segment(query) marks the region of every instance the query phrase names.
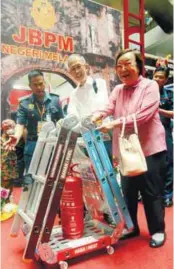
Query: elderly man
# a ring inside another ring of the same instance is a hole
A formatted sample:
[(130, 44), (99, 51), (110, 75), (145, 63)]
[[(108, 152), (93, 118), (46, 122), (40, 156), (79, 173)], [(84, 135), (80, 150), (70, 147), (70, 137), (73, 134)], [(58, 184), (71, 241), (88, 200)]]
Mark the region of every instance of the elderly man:
[[(99, 109), (103, 109), (108, 102), (109, 102), (108, 93), (105, 80), (99, 78), (95, 79), (89, 76), (88, 77), (89, 70), (89, 66), (81, 55), (77, 54), (74, 54), (69, 57), (67, 62), (69, 74), (78, 82), (78, 86), (73, 91), (70, 97), (70, 102), (67, 110), (68, 114), (75, 114), (80, 119), (88, 115), (90, 115), (94, 112)], [(103, 137), (105, 146), (109, 156), (110, 160), (112, 160), (112, 144), (110, 136), (106, 133)], [(112, 219), (106, 209), (104, 209), (105, 213), (104, 216), (106, 220), (110, 223), (112, 223)], [(105, 120), (105, 121), (109, 121), (109, 118)], [(86, 153), (85, 147), (84, 149), (85, 153)]]
[[(85, 58), (78, 54), (73, 54), (68, 58), (67, 65), (69, 74), (78, 82), (78, 86), (73, 91), (70, 97), (70, 100), (67, 112), (69, 114), (74, 114), (80, 119), (88, 115), (90, 115), (94, 112), (99, 109), (103, 109), (108, 102), (108, 92), (105, 80), (99, 78), (95, 79), (89, 76), (88, 77), (89, 70), (89, 66), (86, 62)], [(112, 149), (111, 140), (109, 135), (105, 134), (104, 138), (105, 142), (105, 146), (109, 155), (110, 159), (112, 159), (112, 152), (111, 147)]]
[(108, 91), (107, 89), (105, 80), (104, 80), (100, 78), (94, 79), (91, 77), (87, 75), (89, 70), (89, 66), (81, 55), (76, 54), (72, 54), (68, 59), (67, 66), (68, 64), (68, 70), (71, 76), (78, 82), (78, 86), (77, 87), (72, 93), (70, 97), (70, 101), (68, 109), (68, 113), (72, 113), (77, 115), (79, 118), (83, 118), (84, 116), (92, 114), (92, 112), (96, 111), (98, 109), (102, 109), (108, 102)]

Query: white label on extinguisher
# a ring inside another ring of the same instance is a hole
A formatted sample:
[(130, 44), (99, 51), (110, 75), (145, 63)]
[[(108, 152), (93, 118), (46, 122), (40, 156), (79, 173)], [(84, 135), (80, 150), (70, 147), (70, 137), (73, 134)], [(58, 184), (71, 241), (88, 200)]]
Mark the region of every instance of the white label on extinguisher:
[(79, 239), (72, 240), (72, 242), (68, 242), (66, 245), (69, 247), (75, 248), (76, 247), (82, 246), (83, 245), (93, 243), (98, 241), (93, 237), (91, 236), (88, 237)]

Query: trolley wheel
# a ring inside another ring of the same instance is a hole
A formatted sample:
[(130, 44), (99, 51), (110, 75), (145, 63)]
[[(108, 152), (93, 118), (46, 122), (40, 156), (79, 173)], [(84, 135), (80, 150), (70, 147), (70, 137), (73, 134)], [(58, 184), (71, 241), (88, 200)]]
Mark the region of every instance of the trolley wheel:
[(108, 246), (106, 247), (107, 251), (107, 252), (109, 255), (113, 255), (114, 253), (114, 248), (112, 246)]
[(68, 263), (65, 261), (60, 261), (59, 263), (60, 269), (68, 269)]
[(38, 248), (38, 255), (42, 261), (47, 263), (49, 264), (53, 264), (57, 262), (57, 259), (55, 254), (51, 248), (47, 243), (42, 243), (44, 244), (40, 244)]

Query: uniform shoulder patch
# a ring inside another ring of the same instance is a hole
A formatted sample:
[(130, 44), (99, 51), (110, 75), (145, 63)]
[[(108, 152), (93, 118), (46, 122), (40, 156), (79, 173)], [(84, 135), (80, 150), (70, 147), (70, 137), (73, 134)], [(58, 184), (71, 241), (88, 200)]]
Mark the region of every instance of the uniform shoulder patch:
[(51, 97), (55, 97), (59, 98), (60, 96), (57, 94), (53, 93), (49, 93), (49, 94)]
[(28, 95), (27, 95), (23, 97), (19, 98), (19, 102), (24, 101), (22, 100), (27, 100), (30, 96), (31, 98), (31, 94), (30, 94)]

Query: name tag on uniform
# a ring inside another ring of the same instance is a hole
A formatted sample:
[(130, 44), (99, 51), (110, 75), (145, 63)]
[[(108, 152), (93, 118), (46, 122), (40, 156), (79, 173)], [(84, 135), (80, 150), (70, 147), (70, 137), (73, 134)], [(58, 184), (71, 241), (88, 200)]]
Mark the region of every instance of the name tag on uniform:
[(51, 115), (50, 114), (46, 114), (46, 121), (49, 122), (51, 121)]
[(39, 134), (41, 130), (43, 125), (46, 121), (38, 121), (37, 126), (37, 133)]

